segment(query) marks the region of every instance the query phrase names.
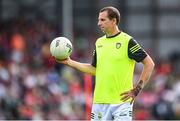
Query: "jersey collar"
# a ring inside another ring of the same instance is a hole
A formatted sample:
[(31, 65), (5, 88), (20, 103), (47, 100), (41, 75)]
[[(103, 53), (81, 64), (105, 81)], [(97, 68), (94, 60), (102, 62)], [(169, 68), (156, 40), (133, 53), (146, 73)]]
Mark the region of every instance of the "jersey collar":
[(116, 34), (111, 36), (106, 37), (108, 36), (105, 37), (107, 38), (111, 38), (115, 37), (121, 33), (121, 31)]

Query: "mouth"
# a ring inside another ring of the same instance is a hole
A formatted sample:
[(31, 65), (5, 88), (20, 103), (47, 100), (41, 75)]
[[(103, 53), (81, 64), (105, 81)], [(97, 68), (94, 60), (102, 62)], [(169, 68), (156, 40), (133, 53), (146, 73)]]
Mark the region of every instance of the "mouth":
[(105, 27), (100, 27), (101, 30), (105, 29), (103, 28)]

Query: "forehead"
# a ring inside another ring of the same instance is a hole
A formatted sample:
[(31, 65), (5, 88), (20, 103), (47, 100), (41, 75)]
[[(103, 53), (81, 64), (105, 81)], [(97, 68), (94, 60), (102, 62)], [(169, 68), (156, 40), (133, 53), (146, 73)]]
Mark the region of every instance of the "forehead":
[(107, 18), (108, 14), (107, 11), (102, 11), (104, 12), (100, 12), (99, 15), (99, 19), (102, 18)]

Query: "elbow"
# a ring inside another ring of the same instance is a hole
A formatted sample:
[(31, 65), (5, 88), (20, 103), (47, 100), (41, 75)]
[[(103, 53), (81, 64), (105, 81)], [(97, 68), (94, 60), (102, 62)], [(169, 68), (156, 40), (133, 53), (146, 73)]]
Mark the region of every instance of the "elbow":
[(153, 60), (151, 59), (147, 60), (149, 61), (144, 62), (145, 67), (151, 72), (154, 70), (155, 64)]
[(154, 61), (151, 61), (150, 65), (152, 72), (154, 70), (155, 66), (155, 65)]
[(96, 68), (92, 66), (91, 71), (90, 75), (91, 74), (93, 76), (97, 75), (96, 74)]
[(149, 55), (149, 58), (147, 62), (147, 63), (151, 69), (153, 71), (155, 67), (155, 64), (151, 57)]
[(154, 71), (153, 70), (155, 66), (155, 63), (154, 62), (150, 56), (148, 56), (141, 62), (144, 64), (145, 68), (146, 68), (150, 71)]
[(152, 61), (152, 67), (154, 70), (155, 65), (154, 61), (153, 63)]
[(96, 74), (96, 69), (95, 72), (94, 70), (92, 75), (95, 76)]

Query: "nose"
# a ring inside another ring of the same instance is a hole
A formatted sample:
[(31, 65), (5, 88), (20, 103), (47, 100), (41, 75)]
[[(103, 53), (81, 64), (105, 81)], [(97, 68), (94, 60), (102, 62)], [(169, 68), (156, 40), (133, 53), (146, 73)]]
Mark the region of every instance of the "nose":
[(101, 26), (101, 22), (99, 20), (97, 25), (100, 26)]

